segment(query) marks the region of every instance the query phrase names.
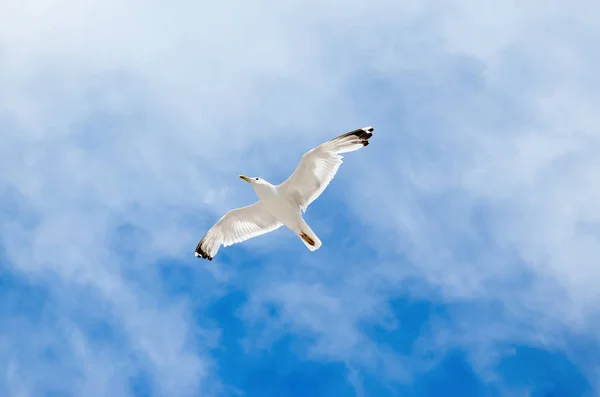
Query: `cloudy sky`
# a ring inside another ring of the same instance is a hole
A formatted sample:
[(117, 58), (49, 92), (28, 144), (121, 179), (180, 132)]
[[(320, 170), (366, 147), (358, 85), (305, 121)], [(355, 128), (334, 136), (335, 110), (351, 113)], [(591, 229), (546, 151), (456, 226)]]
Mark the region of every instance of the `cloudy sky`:
[[(600, 393), (600, 74), (600, 3), (591, 0), (421, 1), (189, 1), (160, 2), (133, 0), (77, 1), (1, 0), (0, 17), (0, 395), (12, 397), (67, 396), (341, 396), (594, 396)], [(220, 251), (212, 263), (194, 258), (195, 244), (226, 210), (254, 202), (254, 192), (237, 175), (257, 175), (278, 184), (290, 174), (305, 151), (342, 133), (371, 124), (376, 128), (370, 147), (347, 155), (336, 179), (305, 215), (324, 246), (311, 254), (294, 234), (284, 229)]]

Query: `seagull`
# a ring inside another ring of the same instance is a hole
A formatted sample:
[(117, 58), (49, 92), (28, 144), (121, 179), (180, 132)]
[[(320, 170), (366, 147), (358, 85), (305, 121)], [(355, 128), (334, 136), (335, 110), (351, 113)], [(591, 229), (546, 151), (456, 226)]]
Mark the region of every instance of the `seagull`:
[(334, 177), (343, 161), (342, 153), (355, 151), (368, 145), (374, 128), (370, 126), (343, 134), (312, 149), (304, 154), (294, 172), (281, 185), (274, 185), (259, 177), (249, 177), (242, 175), (238, 176), (250, 184), (260, 201), (248, 206), (230, 210), (221, 218), (214, 225), (198, 243), (194, 255), (210, 261), (215, 257), (221, 246), (226, 247), (273, 231), (284, 225), (295, 233), (311, 252), (321, 247), (322, 243), (303, 218), (302, 213), (306, 212), (308, 206), (321, 195)]

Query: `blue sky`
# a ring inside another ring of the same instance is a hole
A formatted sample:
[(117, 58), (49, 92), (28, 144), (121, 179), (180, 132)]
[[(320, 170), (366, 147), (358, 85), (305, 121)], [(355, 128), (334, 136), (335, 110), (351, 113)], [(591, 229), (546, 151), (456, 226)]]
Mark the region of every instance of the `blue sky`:
[[(169, 3), (110, 0), (94, 3), (59, 0), (51, 3), (28, 0), (0, 5), (0, 396), (9, 396), (479, 396), (594, 396), (599, 394), (600, 346), (600, 186), (596, 182), (600, 171), (598, 3), (591, 1), (480, 2), (475, 0), (398, 2), (387, 0), (362, 1), (215, 2), (180, 0)], [(376, 127), (370, 147), (347, 155), (337, 177), (304, 216), (324, 245), (313, 254), (285, 228), (221, 251), (212, 263), (194, 258), (193, 247), (225, 210), (253, 203), (255, 195), (236, 175), (258, 175), (276, 184), (285, 179), (305, 151), (342, 133), (368, 125)]]

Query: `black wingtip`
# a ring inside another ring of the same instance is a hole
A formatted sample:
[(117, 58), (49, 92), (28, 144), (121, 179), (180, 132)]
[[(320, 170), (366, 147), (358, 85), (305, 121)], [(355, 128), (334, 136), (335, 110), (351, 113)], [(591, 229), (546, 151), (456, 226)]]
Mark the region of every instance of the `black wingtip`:
[(359, 137), (361, 139), (366, 140), (370, 139), (373, 135), (374, 128), (371, 126), (367, 127), (365, 127), (361, 129), (364, 133), (360, 134)]
[(369, 126), (351, 131), (339, 136), (337, 139), (342, 138), (344, 138), (350, 136), (355, 136), (361, 141), (359, 142), (365, 144), (363, 143), (369, 140), (373, 135), (372, 131), (374, 131), (373, 127)]
[(205, 251), (200, 250), (195, 252), (195, 256), (198, 258), (207, 259), (210, 261), (212, 261), (213, 257), (204, 252)]
[(372, 131), (374, 131), (374, 127), (368, 126), (370, 127), (366, 127), (354, 130), (340, 136), (339, 138), (342, 138), (350, 136), (356, 136), (359, 140), (355, 142), (361, 144), (366, 147), (369, 143), (368, 139), (369, 140), (373, 135)]
[(204, 241), (204, 239), (202, 239), (198, 244), (195, 251), (195, 256), (198, 258), (207, 259), (210, 261), (212, 261), (213, 257), (211, 256), (202, 249), (202, 244)]

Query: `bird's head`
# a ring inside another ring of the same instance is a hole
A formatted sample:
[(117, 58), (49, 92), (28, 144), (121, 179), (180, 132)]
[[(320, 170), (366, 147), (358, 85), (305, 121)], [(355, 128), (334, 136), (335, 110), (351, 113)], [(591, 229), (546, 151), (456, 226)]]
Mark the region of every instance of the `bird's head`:
[(262, 191), (271, 190), (273, 189), (273, 185), (263, 179), (256, 176), (252, 177), (249, 177), (244, 175), (240, 175), (240, 179), (241, 178), (250, 184), (254, 190), (258, 193)]
[(239, 177), (247, 182), (251, 184), (256, 184), (260, 183), (261, 179), (258, 177), (248, 177), (244, 175), (240, 175)]
[(259, 195), (264, 192), (269, 191), (273, 189), (273, 186), (267, 181), (259, 177), (249, 177), (242, 175), (239, 176), (239, 177), (249, 183), (252, 187)]
[(242, 175), (239, 176), (239, 177), (254, 186), (260, 186), (262, 185), (267, 186), (271, 186), (271, 184), (267, 181), (259, 177), (249, 177)]

